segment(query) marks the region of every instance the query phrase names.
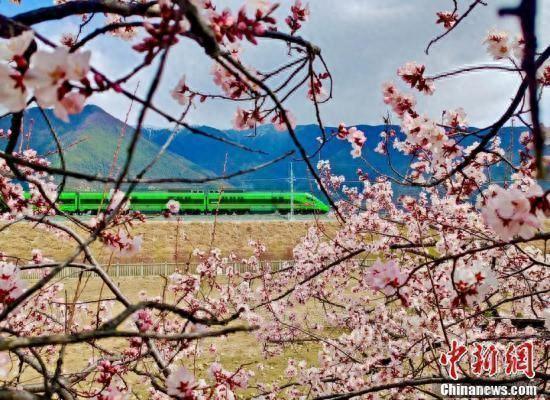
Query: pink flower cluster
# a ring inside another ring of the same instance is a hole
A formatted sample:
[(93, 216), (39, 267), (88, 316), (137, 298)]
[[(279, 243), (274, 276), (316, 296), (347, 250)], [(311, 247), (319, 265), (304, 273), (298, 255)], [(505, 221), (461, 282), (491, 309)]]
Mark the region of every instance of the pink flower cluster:
[(285, 20), (285, 21), (291, 30), (291, 34), (295, 34), (302, 26), (302, 23), (308, 20), (310, 12), (309, 9), (309, 4), (303, 5), (301, 0), (296, 0), (293, 6), (291, 6), (291, 14)]
[(310, 100), (318, 103), (322, 103), (327, 101), (330, 95), (325, 88), (322, 81), (326, 79), (330, 76), (326, 73), (323, 73), (313, 77), (313, 83), (312, 80), (308, 80), (308, 93), (307, 95)]
[(467, 122), (465, 110), (461, 107), (455, 110), (444, 110), (444, 124), (454, 130), (459, 129), (463, 129), (467, 126)]
[(487, 52), (496, 60), (507, 58), (513, 55), (517, 60), (522, 60), (525, 43), (523, 37), (519, 36), (510, 42), (509, 35), (507, 31), (500, 31), (496, 29), (491, 29), (488, 33), (484, 41), (487, 46)]
[(9, 304), (19, 297), (26, 289), (26, 283), (20, 276), (19, 268), (14, 264), (4, 261), (0, 261), (0, 304)]
[(121, 212), (128, 210), (130, 206), (130, 200), (126, 197), (126, 193), (118, 189), (116, 190), (112, 189), (109, 194), (109, 203), (107, 207), (107, 212), (112, 212), (118, 210)]
[(366, 141), (365, 133), (355, 127), (347, 128), (344, 123), (340, 123), (338, 128), (337, 135), (338, 139), (343, 140), (347, 140), (351, 144), (352, 148), (351, 154), (353, 158), (357, 158), (361, 156), (362, 149)]
[(495, 275), (490, 268), (490, 264), (485, 264), (481, 261), (477, 261), (468, 266), (461, 263), (455, 268), (455, 272), (452, 281), (452, 288), (456, 291), (457, 295), (452, 301), (451, 305), (454, 307), (471, 305), (475, 302), (480, 303), (484, 300), (491, 289), (498, 289), (498, 282)]
[(260, 125), (264, 122), (264, 118), (257, 109), (249, 111), (243, 109), (238, 107), (233, 120), (233, 127), (238, 130), (255, 129), (259, 125)]
[(220, 363), (214, 361), (209, 368), (209, 374), (213, 384), (208, 385), (204, 379), (197, 381), (194, 375), (184, 367), (180, 367), (171, 373), (166, 380), (167, 393), (172, 397), (183, 400), (206, 399), (235, 400), (237, 397), (234, 391), (238, 388), (246, 388), (251, 373), (241, 369), (236, 372), (231, 372), (224, 369)]
[(181, 367), (171, 373), (166, 380), (167, 391), (169, 395), (179, 399), (186, 400), (192, 400), (196, 398), (193, 390), (197, 385), (195, 381), (195, 378), (185, 367)]
[(370, 288), (376, 291), (380, 291), (387, 295), (395, 294), (397, 290), (406, 280), (408, 276), (397, 264), (393, 259), (385, 263), (378, 259), (372, 266), (370, 266), (364, 276), (364, 280)]
[(226, 39), (231, 43), (241, 40), (245, 38), (250, 42), (256, 45), (257, 41), (256, 37), (261, 36), (269, 29), (273, 29), (276, 20), (271, 15), (276, 7), (269, 7), (265, 12), (263, 8), (257, 8), (254, 17), (247, 17), (246, 7), (242, 7), (238, 12), (237, 17), (233, 16), (231, 10), (226, 9), (219, 14), (213, 10), (210, 15), (210, 23), (218, 42), (222, 43)]
[(492, 185), (485, 191), (480, 199), (482, 210), (482, 214), (485, 221), (498, 235), (502, 240), (509, 240), (517, 236), (526, 239), (531, 239), (542, 226), (545, 217), (549, 215), (550, 209), (549, 205), (550, 197), (550, 193), (544, 193), (539, 185), (533, 184), (527, 191), (523, 191), (518, 188), (513, 187), (506, 189), (497, 185)]
[(186, 83), (186, 79), (185, 74), (178, 82), (177, 84), (171, 92), (172, 98), (178, 102), (181, 106), (187, 106), (192, 99), (194, 94), (187, 94), (190, 90)]
[[(214, 78), (213, 79), (215, 84), (220, 87), (226, 96), (232, 99), (240, 99), (249, 92), (249, 87), (255, 88), (255, 85), (250, 82), (245, 76), (236, 76), (225, 68), (218, 64), (214, 64), (211, 72)], [(238, 53), (234, 53), (233, 57), (238, 59)], [(253, 74), (254, 74), (254, 71), (249, 71)]]
[(546, 62), (540, 67), (538, 71), (537, 78), (538, 82), (543, 86), (550, 86), (550, 62)]
[(160, 24), (154, 25), (146, 21), (143, 26), (149, 35), (145, 37), (141, 42), (133, 46), (133, 49), (141, 53), (145, 53), (145, 62), (150, 63), (159, 51), (178, 43), (178, 35), (187, 32), (190, 28), (190, 24), (186, 18), (183, 11), (170, 0), (160, 0), (159, 4), (161, 19)]
[[(87, 51), (70, 53), (67, 48), (57, 48), (50, 52), (43, 50), (38, 50), (32, 55), (29, 64), (24, 56), (25, 52), (34, 40), (33, 31), (25, 31), (20, 35), (10, 39), (0, 47), (0, 104), (13, 112), (20, 111), (25, 108), (27, 100), (32, 93), (39, 105), (45, 108), (53, 107), (55, 115), (66, 122), (70, 114), (77, 114), (83, 109), (86, 98), (91, 92), (90, 83), (87, 78), (91, 53)], [(73, 82), (78, 82), (84, 85), (84, 88), (74, 90)]]
[[(276, 130), (280, 132), (283, 132), (287, 130), (287, 126), (284, 119), (282, 112), (275, 112), (275, 114), (272, 118), (271, 121), (273, 124)], [(294, 115), (291, 111), (285, 109), (285, 113), (288, 120), (290, 124), (293, 129), (296, 127), (296, 119)]]
[(390, 105), (395, 113), (400, 117), (402, 117), (407, 113), (415, 114), (413, 108), (416, 104), (414, 97), (400, 92), (394, 84), (390, 82), (383, 84), (383, 97), (384, 103)]
[(398, 69), (398, 75), (407, 83), (412, 87), (410, 88), (415, 88), (419, 91), (429, 95), (433, 94), (434, 90), (434, 85), (433, 80), (428, 79), (424, 77), (425, 66), (414, 62), (408, 62), (403, 66)]
[(129, 256), (134, 255), (140, 252), (143, 240), (142, 235), (133, 236), (129, 235), (125, 230), (121, 230), (120, 232), (116, 233), (107, 232), (103, 231), (100, 236), (100, 240), (113, 251), (117, 252), (122, 256)]
[(168, 201), (166, 205), (166, 208), (170, 214), (175, 215), (176, 215), (179, 213), (180, 209), (180, 203), (177, 201), (172, 199)]
[(450, 29), (456, 24), (458, 17), (459, 16), (455, 13), (457, 12), (447, 11), (436, 12), (438, 18), (436, 22), (436, 24), (442, 24), (445, 29)]

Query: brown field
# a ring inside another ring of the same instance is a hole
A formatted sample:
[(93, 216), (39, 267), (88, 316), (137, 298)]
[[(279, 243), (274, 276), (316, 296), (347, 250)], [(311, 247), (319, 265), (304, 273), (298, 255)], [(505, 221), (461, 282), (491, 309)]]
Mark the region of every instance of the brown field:
[[(177, 253), (178, 262), (190, 260), (193, 249), (207, 250), (211, 248), (219, 248), (225, 256), (233, 251), (238, 257), (248, 257), (253, 254), (248, 242), (252, 239), (260, 241), (267, 246), (266, 260), (292, 259), (292, 250), (311, 225), (318, 224), (329, 230), (334, 226), (331, 222), (307, 221), (264, 221), (242, 222), (237, 221), (201, 222), (150, 221), (145, 224), (140, 224), (129, 230), (134, 235), (143, 235), (143, 249), (137, 256), (118, 258), (98, 242), (91, 246), (94, 254), (101, 262), (118, 262), (122, 263), (141, 262), (174, 262)], [(57, 238), (53, 233), (29, 223), (18, 223), (0, 232), (0, 250), (9, 256), (18, 257), (24, 260), (30, 258), (32, 249), (41, 249), (46, 257), (56, 260), (62, 260), (74, 252), (75, 244), (72, 240)]]
[[(219, 248), (225, 256), (231, 252), (241, 257), (249, 257), (253, 251), (248, 245), (249, 240), (256, 239), (267, 246), (266, 260), (288, 259), (292, 257), (292, 250), (310, 227), (316, 224), (330, 231), (334, 229), (333, 223), (314, 221), (303, 222), (271, 221), (239, 222), (235, 221), (205, 222), (179, 222), (150, 221), (132, 228), (131, 234), (143, 236), (143, 249), (136, 257), (116, 258), (98, 242), (91, 247), (94, 253), (103, 263), (158, 262), (173, 262), (177, 251), (179, 260), (189, 260), (193, 249)], [(319, 345), (309, 343), (288, 345), (282, 353), (271, 357), (265, 356), (253, 333), (236, 333), (224, 338), (204, 339), (201, 347), (207, 349), (212, 342), (218, 350), (214, 355), (206, 351), (194, 359), (183, 359), (183, 364), (198, 376), (204, 376), (212, 361), (219, 360), (227, 370), (235, 370), (244, 364), (256, 374), (251, 383), (263, 382), (284, 383), (289, 382), (284, 374), (289, 358), (306, 361), (311, 365), (316, 365)], [(75, 243), (66, 239), (61, 240), (53, 233), (28, 223), (19, 223), (0, 232), (0, 250), (8, 255), (26, 260), (30, 258), (32, 249), (41, 249), (46, 257), (61, 261), (74, 251)], [(164, 281), (161, 277), (142, 277), (122, 278), (114, 277), (116, 283), (131, 301), (138, 301), (140, 291), (145, 291), (148, 296), (161, 296), (163, 291)], [(67, 372), (77, 371), (85, 367), (93, 352), (86, 345), (68, 345), (63, 369)], [(111, 294), (99, 279), (87, 279), (77, 301), (96, 300), (100, 297), (111, 298)], [(77, 279), (60, 279), (54, 282), (63, 283), (64, 287), (61, 295), (70, 301), (75, 300)], [(114, 350), (128, 346), (124, 340), (114, 339), (100, 340), (101, 347)], [(146, 388), (138, 384), (139, 378), (130, 376), (130, 383), (138, 397), (146, 396)], [(26, 369), (21, 376), (23, 383), (40, 383), (39, 379), (34, 371)], [(307, 314), (313, 318), (320, 310), (308, 310)], [(55, 368), (56, 357), (49, 359), (50, 368)], [(116, 305), (113, 312), (120, 312), (120, 305)]]
[[(180, 363), (200, 377), (205, 376), (209, 367), (213, 361), (219, 361), (226, 369), (234, 371), (243, 366), (247, 369), (254, 371), (255, 375), (250, 382), (253, 387), (255, 383), (264, 382), (283, 384), (289, 382), (284, 373), (290, 358), (297, 360), (306, 360), (309, 365), (317, 365), (319, 345), (311, 343), (290, 344), (286, 346), (282, 353), (268, 357), (264, 355), (260, 346), (253, 333), (236, 333), (225, 337), (202, 339), (199, 344), (203, 351), (196, 357), (184, 358)], [(139, 278), (114, 278), (117, 284), (129, 299), (133, 302), (139, 301), (140, 292), (145, 291), (148, 296), (163, 296), (163, 280), (159, 277)], [(64, 373), (74, 372), (84, 369), (93, 354), (89, 346), (76, 344), (67, 346), (64, 361)], [(98, 299), (100, 292), (103, 299), (112, 297), (107, 288), (103, 286), (99, 279), (90, 279), (82, 282), (79, 291), (78, 301), (84, 301)], [(121, 350), (128, 345), (124, 339), (102, 339), (96, 343), (103, 348), (113, 351)], [(55, 282), (64, 283), (62, 295), (68, 299), (73, 300), (77, 286), (77, 279), (61, 279)], [(139, 383), (138, 377), (130, 373), (127, 377), (134, 394), (142, 398), (146, 393), (146, 387)], [(33, 370), (27, 368), (21, 375), (21, 384), (37, 384), (42, 381)], [(321, 311), (306, 307), (311, 320), (319, 320)], [(46, 362), (51, 369), (55, 369), (56, 355)], [(211, 344), (215, 344), (217, 350), (214, 354), (207, 351)], [(118, 303), (113, 310), (113, 315), (121, 311), (121, 307)], [(251, 391), (239, 391), (239, 395), (244, 396)], [(307, 312), (304, 308), (301, 313)], [(166, 300), (170, 300), (169, 294)]]

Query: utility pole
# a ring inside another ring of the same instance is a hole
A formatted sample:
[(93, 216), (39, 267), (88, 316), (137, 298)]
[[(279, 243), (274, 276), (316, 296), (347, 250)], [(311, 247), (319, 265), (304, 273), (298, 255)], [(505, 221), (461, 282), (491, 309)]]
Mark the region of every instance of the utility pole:
[[(513, 159), (514, 153), (513, 155), (514, 144), (515, 122), (515, 118), (512, 118), (511, 122), (510, 139), (507, 149), (506, 153), (506, 157), (510, 163), (513, 163)], [(506, 187), (511, 184), (512, 180), (511, 176), (513, 172), (509, 164), (505, 163), (504, 168), (505, 166), (505, 174), (504, 181), (505, 179), (504, 186)]]
[(294, 218), (294, 176), (293, 167), (293, 163), (291, 160), (290, 165), (290, 193), (291, 191), (290, 198), (290, 209), (289, 220), (293, 220)]

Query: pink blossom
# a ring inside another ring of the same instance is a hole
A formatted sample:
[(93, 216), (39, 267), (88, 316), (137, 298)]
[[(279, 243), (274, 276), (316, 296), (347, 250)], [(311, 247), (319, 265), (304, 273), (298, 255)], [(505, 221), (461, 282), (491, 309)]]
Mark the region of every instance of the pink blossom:
[(75, 35), (71, 33), (63, 33), (60, 40), (60, 43), (69, 48), (70, 48), (76, 44), (77, 39)]
[(465, 128), (467, 125), (466, 114), (464, 109), (461, 107), (454, 110), (444, 110), (444, 124), (450, 127), (455, 128)]
[(533, 141), (534, 139), (532, 134), (529, 131), (525, 131), (520, 134), (519, 142), (528, 149), (533, 149), (534, 147)]
[(114, 212), (119, 206), (121, 211), (129, 210), (128, 209), (130, 205), (130, 200), (126, 196), (126, 194), (122, 191), (117, 189), (116, 192), (113, 188), (108, 195), (110, 200), (107, 209), (108, 212)]
[(489, 293), (491, 289), (498, 289), (498, 282), (495, 275), (491, 270), (489, 265), (479, 261), (475, 261), (472, 265), (460, 265), (456, 267), (453, 279), (452, 288), (457, 292), (457, 296), (453, 299), (452, 304), (455, 307), (462, 305), (470, 305), (474, 302), (481, 303)]
[(540, 84), (544, 86), (550, 86), (550, 62), (546, 61), (538, 70), (537, 75), (537, 79)]
[(139, 331), (144, 332), (148, 331), (153, 325), (153, 321), (151, 315), (151, 313), (147, 310), (140, 310), (134, 314), (134, 320), (139, 330)]
[(178, 214), (180, 210), (180, 203), (177, 201), (172, 199), (168, 201), (166, 205), (167, 210), (172, 214)]
[(442, 12), (437, 12), (438, 20), (437, 18), (436, 24), (443, 24), (444, 28), (447, 29), (451, 29), (456, 23), (458, 16), (455, 12), (449, 11), (440, 11)]
[(132, 237), (127, 236), (125, 232), (120, 233), (121, 241), (122, 245), (123, 243), (123, 247), (121, 251), (121, 255), (130, 256), (139, 253), (141, 249), (143, 241), (143, 236), (139, 235)]
[[(123, 40), (128, 41), (134, 39), (137, 35), (137, 31), (134, 27), (130, 26), (126, 26), (121, 28), (109, 31), (109, 34), (117, 37)], [(112, 14), (107, 14), (105, 24), (109, 25), (122, 22), (122, 17), (118, 15)]]
[(37, 264), (41, 264), (44, 260), (44, 258), (41, 250), (39, 249), (33, 249), (31, 255), (32, 253), (32, 259), (33, 263)]
[[(89, 62), (91, 54), (89, 51), (71, 53), (65, 48), (56, 48), (53, 52), (49, 52), (41, 50), (37, 51), (31, 58), (31, 66), (25, 77), (25, 81), (26, 85), (34, 89), (35, 96), (39, 104), (43, 107), (52, 107), (57, 106), (65, 94), (62, 85), (70, 81), (80, 81), (84, 79), (89, 71)], [(73, 110), (81, 106), (82, 101), (78, 98), (74, 98), (69, 100), (67, 105)]]
[(541, 226), (541, 222), (539, 218), (532, 210), (531, 203), (526, 193), (516, 188), (505, 189), (497, 185), (491, 185), (484, 193), (485, 200), (482, 209), (482, 214), (486, 223), (504, 240), (509, 240), (516, 236), (528, 239), (532, 238)]
[(434, 85), (433, 80), (424, 78), (425, 66), (414, 62), (408, 62), (403, 66), (398, 69), (398, 75), (401, 76), (404, 81), (410, 84), (411, 88), (415, 88), (419, 91), (429, 95), (433, 94), (434, 89)]
[(236, 398), (235, 394), (234, 393), (228, 385), (221, 384), (223, 385), (217, 385), (215, 389), (215, 398), (219, 400), (235, 400)]
[[(288, 131), (287, 130), (287, 126), (284, 120), (282, 113), (279, 112), (273, 117), (271, 122), (273, 123), (276, 130), (280, 132)], [(296, 119), (293, 113), (287, 110), (285, 112), (288, 119), (293, 130), (296, 126)]]
[(364, 277), (365, 281), (373, 290), (380, 291), (387, 295), (394, 294), (399, 287), (405, 282), (408, 275), (402, 271), (394, 260), (384, 263), (378, 258), (373, 265), (369, 267)]
[(363, 146), (366, 141), (365, 133), (355, 127), (351, 127), (349, 130), (348, 140), (351, 144), (360, 148), (363, 147)]
[(374, 150), (375, 152), (383, 155), (387, 154), (387, 147), (385, 142), (384, 141), (380, 141), (377, 145)]
[(355, 127), (349, 129), (348, 141), (352, 144), (352, 149), (351, 154), (353, 158), (357, 158), (361, 156), (363, 146), (366, 141), (366, 138), (363, 132), (359, 130)]
[(195, 378), (186, 368), (182, 366), (168, 376), (166, 383), (168, 394), (175, 397), (183, 399), (194, 399), (193, 390), (196, 387)]
[(246, 111), (238, 107), (233, 120), (233, 127), (238, 130), (254, 129), (258, 125), (263, 123), (263, 119), (256, 110), (250, 111)]
[(275, 25), (276, 21), (271, 15), (269, 11), (265, 12), (261, 9), (256, 9), (253, 17), (249, 17), (246, 12), (246, 7), (242, 7), (235, 18), (229, 9), (225, 9), (222, 13), (217, 13), (214, 8), (210, 14), (210, 23), (218, 42), (222, 43), (226, 40), (231, 43), (241, 40), (246, 39), (254, 45), (258, 44), (256, 37), (264, 34), (266, 30), (271, 28)]
[(127, 392), (122, 392), (118, 387), (113, 384), (110, 385), (104, 389), (96, 396), (94, 400), (125, 400), (129, 397)]
[(512, 42), (511, 45), (512, 52), (515, 58), (520, 61), (523, 59), (525, 48), (525, 40), (522, 35), (517, 35)]
[(401, 93), (392, 82), (388, 82), (383, 84), (383, 92), (384, 102), (392, 107), (393, 111), (400, 117), (402, 117), (407, 113), (411, 113), (413, 110), (413, 108), (416, 104), (416, 100), (412, 96)]
[(131, 236), (124, 230), (118, 233), (102, 232), (101, 239), (108, 247), (114, 251), (118, 252), (122, 256), (129, 256), (134, 255), (140, 252), (143, 240), (143, 237), (140, 235), (135, 236)]
[[(248, 86), (255, 88), (255, 85), (250, 82), (244, 77), (237, 78), (230, 72), (217, 63), (212, 68), (211, 72), (214, 78), (214, 83), (221, 88), (225, 95), (233, 99), (239, 99), (248, 93)], [(233, 57), (238, 57), (238, 53), (232, 53)], [(252, 69), (251, 74), (255, 73)]]
[(187, 106), (191, 98), (190, 97), (187, 93), (188, 91), (189, 93), (189, 88), (186, 83), (186, 79), (185, 74), (179, 81), (175, 88), (171, 91), (171, 94), (172, 98), (176, 100), (179, 104), (183, 106)]
[(503, 31), (499, 31), (494, 29), (488, 33), (484, 43), (488, 44), (487, 45), (487, 50), (490, 55), (492, 55), (495, 60), (497, 60), (508, 57), (510, 53), (511, 48), (508, 42), (508, 33)]
[(20, 276), (19, 268), (12, 264), (4, 261), (0, 261), (0, 304), (4, 303), (5, 304), (13, 302), (16, 299), (25, 291), (26, 283)]
[(351, 154), (353, 158), (357, 158), (361, 156), (363, 144), (367, 141), (364, 133), (355, 127), (347, 128), (344, 123), (340, 123), (337, 133), (337, 138), (341, 140), (346, 140), (350, 143), (352, 147)]
[(22, 110), (26, 107), (26, 103), (28, 95), (27, 89), (23, 81), (23, 77), (19, 72), (8, 65), (0, 64), (0, 104), (11, 112), (17, 112)]
[(86, 101), (86, 97), (78, 92), (71, 92), (64, 95), (62, 99), (54, 104), (54, 114), (60, 119), (66, 122), (70, 121), (67, 116), (80, 113), (83, 109)]
[(285, 21), (291, 30), (291, 34), (295, 33), (302, 27), (302, 23), (308, 20), (310, 12), (309, 4), (303, 5), (302, 0), (296, 0), (293, 6), (291, 6), (291, 14), (285, 20)]
[(436, 122), (425, 116), (418, 116), (414, 117), (409, 114), (406, 114), (403, 119), (402, 128), (406, 135), (407, 142), (430, 151), (436, 157), (444, 157), (444, 146), (448, 144), (449, 139), (444, 129), (437, 124)]
[(361, 157), (362, 153), (362, 148), (358, 146), (352, 146), (352, 151), (351, 149), (350, 154), (354, 159), (357, 158)]
[(22, 56), (28, 48), (34, 39), (34, 32), (31, 30), (26, 30), (19, 35), (11, 38), (5, 41), (0, 42), (0, 60), (5, 61), (13, 61), (18, 56)]
[(118, 375), (122, 372), (122, 368), (119, 363), (113, 362), (107, 359), (103, 359), (98, 362), (98, 367), (99, 375), (96, 379), (98, 383), (100, 383), (108, 385), (112, 385), (113, 378)]
[(312, 101), (316, 101), (314, 102), (321, 103), (327, 101), (329, 97), (329, 93), (325, 88), (321, 80), (316, 78), (312, 83), (308, 78), (308, 98)]

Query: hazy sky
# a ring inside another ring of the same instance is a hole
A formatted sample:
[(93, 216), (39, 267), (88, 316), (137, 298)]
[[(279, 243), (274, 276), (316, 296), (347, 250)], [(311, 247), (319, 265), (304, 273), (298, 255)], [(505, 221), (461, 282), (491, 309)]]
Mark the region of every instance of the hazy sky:
[[(311, 17), (300, 33), (321, 47), (335, 80), (334, 99), (322, 107), (322, 115), (327, 124), (334, 125), (344, 120), (348, 125), (361, 123), (379, 124), (388, 107), (383, 104), (380, 89), (383, 82), (389, 80), (399, 81), (395, 74), (398, 67), (411, 60), (426, 63), (428, 74), (437, 73), (465, 65), (493, 63), (482, 44), (487, 31), (493, 26), (519, 32), (517, 20), (513, 18), (498, 18), (497, 9), (517, 1), (488, 0), (489, 5), (475, 10), (467, 20), (443, 41), (433, 46), (429, 56), (424, 55), (424, 48), (431, 38), (442, 32), (442, 27), (435, 24), (435, 12), (452, 8), (451, 0), (310, 0)], [(479, 126), (493, 122), (504, 109), (518, 84), (517, 79), (505, 73), (475, 73), (464, 77), (438, 82), (434, 96), (418, 96), (419, 110), (434, 117), (440, 116), (442, 110), (464, 106), (471, 124)], [(174, 115), (178, 115), (181, 107), (167, 94), (183, 73), (187, 75), (189, 86), (211, 92), (217, 90), (211, 81), (210, 70), (212, 63), (192, 41), (182, 41), (172, 52), (159, 94), (155, 98), (155, 104)], [(129, 43), (114, 38), (104, 38), (94, 42), (89, 48), (93, 50), (92, 64), (113, 77), (122, 75), (140, 60), (141, 56), (133, 51)], [(229, 128), (236, 104), (216, 101), (200, 106), (190, 114), (189, 119), (192, 124), (205, 124), (221, 128)], [(262, 70), (270, 70), (287, 62), (286, 47), (280, 44), (267, 44), (264, 39), (259, 47), (247, 46), (245, 61)], [(109, 94), (94, 97), (92, 101), (118, 117), (124, 118), (130, 104), (119, 96)], [(288, 103), (301, 124), (314, 122), (313, 110), (303, 91), (297, 93)], [(546, 46), (550, 40), (550, 25), (542, 26), (541, 21), (550, 21), (550, 1), (539, 0), (539, 46)], [(57, 37), (63, 32), (75, 32), (78, 19), (68, 19), (52, 24), (43, 24), (36, 27), (43, 33)], [(0, 12), (10, 15), (32, 7), (50, 5), (52, 1), (24, 0), (21, 7), (12, 6), (5, 0), (0, 0)], [(133, 92), (139, 80), (138, 93), (144, 96), (154, 67), (141, 74), (125, 86)], [(148, 125), (165, 126), (165, 121), (151, 113), (147, 120)], [(293, 1), (282, 0), (279, 14), (283, 19)], [(218, 7), (234, 7), (241, 2), (217, 0)], [(550, 120), (550, 113), (546, 112), (542, 119), (548, 124)], [(103, 16), (98, 16), (94, 22), (97, 26), (103, 22)], [(134, 122), (136, 111), (140, 108), (135, 105), (130, 122)], [(466, 5), (471, 1), (459, 0), (459, 4)], [(547, 100), (541, 109), (549, 109)]]

